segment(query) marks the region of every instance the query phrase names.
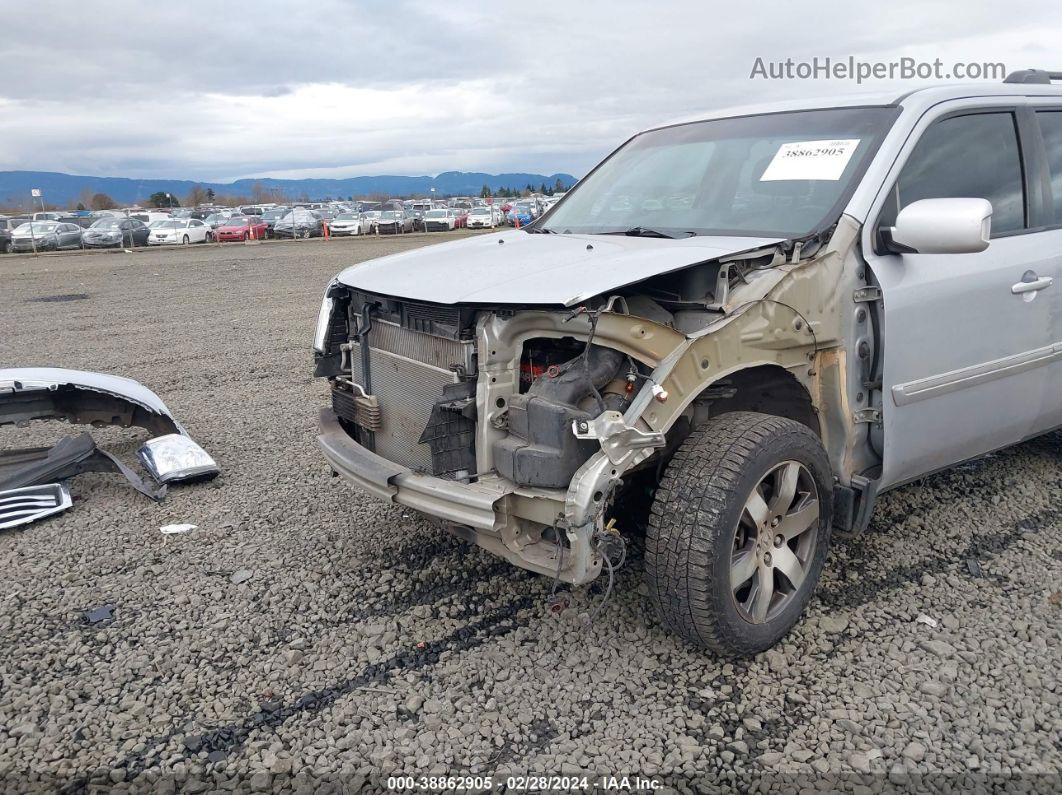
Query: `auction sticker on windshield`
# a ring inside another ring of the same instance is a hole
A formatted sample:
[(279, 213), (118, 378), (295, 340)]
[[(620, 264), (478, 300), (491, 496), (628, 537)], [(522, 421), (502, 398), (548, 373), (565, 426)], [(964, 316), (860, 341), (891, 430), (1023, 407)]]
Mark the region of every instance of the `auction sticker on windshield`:
[(782, 144), (760, 178), (760, 181), (805, 180), (828, 180), (835, 181), (839, 179), (861, 139), (841, 139), (834, 140), (801, 141)]

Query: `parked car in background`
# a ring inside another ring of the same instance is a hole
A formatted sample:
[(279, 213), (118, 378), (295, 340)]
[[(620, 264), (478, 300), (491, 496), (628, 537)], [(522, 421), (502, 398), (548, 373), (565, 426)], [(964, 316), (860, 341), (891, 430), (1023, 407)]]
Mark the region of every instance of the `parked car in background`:
[(147, 246), (150, 231), (147, 225), (138, 219), (110, 218), (102, 218), (94, 222), (91, 227), (83, 232), (81, 242), (86, 248), (135, 246)]
[(340, 236), (351, 236), (365, 234), (363, 230), (363, 221), (359, 213), (345, 212), (336, 215), (329, 223), (329, 228), (330, 234)]
[(537, 216), (534, 203), (527, 201), (518, 201), (511, 209), (509, 215), (509, 223), (515, 225), (518, 220), (520, 226), (525, 226), (533, 221)]
[(152, 222), (168, 220), (172, 218), (179, 218), (184, 217), (168, 211), (142, 211), (140, 212), (130, 213), (128, 217), (142, 222), (149, 226)]
[(34, 221), (24, 223), (13, 230), (12, 235), (11, 247), (14, 252), (39, 250), (57, 250), (69, 248), (79, 248), (81, 244), (82, 228), (74, 224), (62, 223), (54, 221)]
[(216, 230), (220, 226), (226, 221), (233, 216), (233, 213), (226, 211), (219, 211), (209, 215), (204, 219), (204, 223), (212, 230)]
[(23, 224), (29, 222), (29, 217), (12, 217), (0, 219), (0, 253), (9, 253), (12, 249), (12, 234), (14, 230)]
[(297, 238), (307, 238), (323, 235), (322, 219), (313, 211), (302, 208), (295, 208), (276, 221), (273, 228), (274, 237)]
[(362, 234), (374, 234), (376, 230), (382, 211), (378, 210), (368, 210), (361, 213), (363, 224), (363, 229)]
[(468, 214), (467, 224), (468, 228), (494, 228), (497, 224), (497, 214), (493, 207), (487, 206), (473, 208)]
[(402, 233), (413, 232), (413, 222), (412, 215), (406, 211), (402, 210), (389, 210), (381, 213), (377, 226), (377, 230), (379, 234), (398, 234)]
[(468, 220), (468, 215), (470, 211), (470, 208), (459, 207), (454, 208), (455, 216), (455, 228), (467, 228)]
[(149, 224), (150, 234), (147, 242), (152, 245), (186, 245), (192, 243), (205, 243), (211, 240), (213, 236), (212, 230), (202, 220), (190, 218), (176, 218), (172, 219), (155, 221)]
[(39, 212), (35, 212), (32, 217), (32, 220), (37, 221), (57, 221), (62, 218), (64, 214), (60, 212), (48, 211), (43, 211)]
[(214, 230), (214, 236), (219, 241), (242, 241), (250, 239), (255, 240), (267, 239), (268, 233), (268, 225), (257, 216), (235, 216), (228, 219)]
[(74, 224), (83, 229), (88, 229), (96, 219), (88, 215), (65, 215), (59, 219), (59, 223), (69, 223)]
[(259, 217), (262, 222), (266, 224), (267, 230), (267, 237), (272, 237), (274, 224), (288, 212), (289, 208), (275, 209), (267, 210)]
[(426, 231), (446, 231), (455, 229), (456, 217), (456, 212), (451, 209), (436, 209), (428, 211), (425, 215), (424, 219)]

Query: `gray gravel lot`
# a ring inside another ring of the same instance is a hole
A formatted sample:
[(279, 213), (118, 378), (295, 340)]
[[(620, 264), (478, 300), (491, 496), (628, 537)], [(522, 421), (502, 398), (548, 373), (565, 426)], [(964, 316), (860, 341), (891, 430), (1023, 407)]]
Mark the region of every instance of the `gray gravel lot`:
[[(310, 340), (323, 286), (342, 266), (447, 237), (417, 236), (0, 259), (0, 361), (5, 366), (52, 365), (104, 371), (137, 378), (156, 391), (224, 470), (213, 483), (172, 489), (164, 503), (152, 504), (115, 475), (84, 475), (72, 482), (75, 506), (65, 514), (0, 536), (0, 771), (5, 791), (114, 786), (135, 791), (376, 791), (390, 775), (528, 774), (651, 775), (679, 792), (731, 789), (985, 788), (1005, 782), (1016, 790), (1059, 791), (1062, 766), (1062, 582), (1062, 434), (1050, 435), (886, 495), (868, 535), (834, 543), (824, 581), (806, 619), (777, 649), (750, 660), (719, 660), (666, 635), (646, 609), (638, 550), (618, 579), (618, 590), (590, 628), (581, 619), (603, 597), (600, 585), (570, 593), (571, 607), (556, 617), (544, 607), (551, 585), (442, 534), (399, 508), (378, 503), (333, 479), (314, 447), (316, 412), (326, 392), (311, 376)], [(54, 422), (0, 431), (5, 446), (53, 442), (67, 430)], [(93, 430), (102, 445), (132, 463), (142, 430)], [(81, 611), (114, 604), (114, 621), (89, 626)], [(158, 527), (179, 521), (199, 525), (185, 535), (163, 536)], [(230, 575), (243, 568), (252, 576), (234, 585)]]

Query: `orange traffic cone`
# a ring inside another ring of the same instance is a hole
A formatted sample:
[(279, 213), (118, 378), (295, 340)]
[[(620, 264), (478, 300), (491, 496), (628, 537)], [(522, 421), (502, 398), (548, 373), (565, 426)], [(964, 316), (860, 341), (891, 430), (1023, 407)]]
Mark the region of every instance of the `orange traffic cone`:
[(520, 228), (520, 220), (518, 215), (514, 213), (514, 227), (516, 228)]
[(323, 235), (324, 239), (329, 240), (330, 236), (329, 226), (327, 221), (323, 221), (322, 225), (323, 229)]

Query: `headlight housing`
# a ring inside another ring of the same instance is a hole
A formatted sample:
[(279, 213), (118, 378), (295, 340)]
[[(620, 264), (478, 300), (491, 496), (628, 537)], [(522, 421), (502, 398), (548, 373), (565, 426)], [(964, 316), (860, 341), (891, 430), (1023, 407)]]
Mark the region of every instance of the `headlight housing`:
[(201, 446), (189, 437), (181, 434), (168, 434), (147, 440), (138, 451), (140, 459), (156, 481), (161, 484), (180, 481), (209, 479), (217, 475), (219, 470), (215, 461)]
[(334, 279), (329, 285), (324, 294), (320, 309), (315, 332), (313, 347), (315, 351), (324, 354), (326, 341), (327, 336), (332, 314), (335, 307), (335, 300), (330, 294), (336, 283)]

